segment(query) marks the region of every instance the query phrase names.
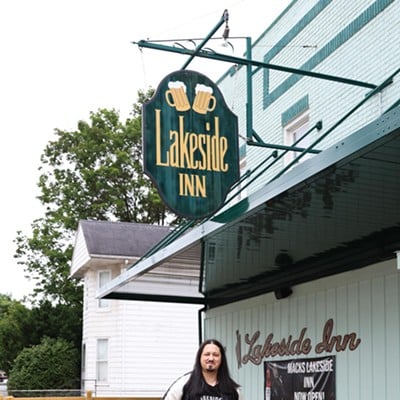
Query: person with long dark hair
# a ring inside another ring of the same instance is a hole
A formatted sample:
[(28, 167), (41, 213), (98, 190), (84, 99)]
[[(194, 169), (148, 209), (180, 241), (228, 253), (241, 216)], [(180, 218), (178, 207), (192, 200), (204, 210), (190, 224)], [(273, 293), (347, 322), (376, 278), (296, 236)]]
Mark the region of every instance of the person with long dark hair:
[(243, 400), (238, 384), (230, 377), (230, 375), (224, 348), (218, 340), (212, 339), (203, 342), (198, 349), (193, 370), (189, 373), (184, 375), (174, 382), (163, 397), (164, 400)]

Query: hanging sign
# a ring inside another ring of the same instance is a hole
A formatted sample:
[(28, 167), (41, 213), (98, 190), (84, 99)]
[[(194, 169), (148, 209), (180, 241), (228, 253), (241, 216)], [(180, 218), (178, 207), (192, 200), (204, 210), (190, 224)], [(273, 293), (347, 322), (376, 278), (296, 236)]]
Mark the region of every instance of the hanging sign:
[(167, 75), (159, 85), (153, 98), (143, 105), (143, 119), (142, 123), (144, 172), (153, 180), (165, 204), (177, 214), (192, 219), (197, 219), (211, 215), (221, 208), (231, 187), (239, 178), (238, 119), (227, 106), (219, 89), (209, 78), (195, 71), (181, 70)]
[(264, 362), (264, 400), (279, 400), (283, 399), (300, 400), (336, 400), (335, 373), (335, 356), (330, 356), (321, 358), (312, 358), (294, 359), (282, 361)]

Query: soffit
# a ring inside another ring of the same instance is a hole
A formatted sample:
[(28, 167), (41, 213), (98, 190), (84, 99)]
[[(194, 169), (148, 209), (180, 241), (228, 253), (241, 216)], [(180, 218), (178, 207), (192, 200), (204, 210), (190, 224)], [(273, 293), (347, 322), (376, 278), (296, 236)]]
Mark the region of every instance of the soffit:
[[(135, 265), (99, 293), (101, 297), (134, 299), (143, 296), (160, 296), (159, 300), (200, 301), (212, 306), (224, 304), (351, 269), (360, 268), (373, 262), (393, 257), (400, 244), (400, 208), (397, 203), (400, 196), (400, 108), (395, 108), (334, 146), (304, 162), (223, 213), (200, 225)], [(152, 291), (139, 289), (151, 281), (157, 284)]]

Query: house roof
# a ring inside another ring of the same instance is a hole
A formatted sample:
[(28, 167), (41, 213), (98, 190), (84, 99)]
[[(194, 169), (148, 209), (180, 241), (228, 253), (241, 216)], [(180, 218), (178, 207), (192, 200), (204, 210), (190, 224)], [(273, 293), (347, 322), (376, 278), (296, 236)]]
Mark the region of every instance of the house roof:
[[(71, 269), (71, 276), (82, 277), (88, 269), (108, 268), (113, 265), (124, 265), (128, 268), (136, 263), (143, 256), (172, 232), (170, 227), (136, 223), (81, 220), (77, 231)], [(198, 263), (200, 258), (200, 250), (198, 248), (186, 254), (182, 260), (166, 263), (152, 273), (141, 277), (137, 276), (134, 282), (129, 283), (129, 291), (135, 292), (135, 300), (153, 300), (203, 304), (203, 295), (198, 291), (199, 273)], [(115, 279), (120, 279), (123, 275)]]
[[(290, 170), (231, 208), (198, 226), (186, 234), (167, 244), (134, 265), (99, 291), (99, 296), (107, 298), (135, 299), (139, 297), (134, 285), (143, 280), (150, 282), (162, 271), (165, 282), (176, 279), (178, 273), (189, 277), (183, 272), (190, 265), (193, 279), (198, 280), (191, 283), (193, 290), (197, 286), (197, 298), (212, 306), (228, 303), (270, 291), (276, 291), (303, 282), (361, 267), (386, 259), (395, 258), (394, 251), (400, 249), (400, 208), (398, 204), (400, 193), (400, 108), (396, 107), (328, 149)], [(180, 292), (172, 289), (170, 299), (180, 299)], [(196, 298), (196, 292), (192, 292), (191, 298)], [(168, 266), (175, 267), (168, 271)]]
[(82, 277), (85, 271), (92, 266), (106, 265), (124, 262), (128, 265), (136, 261), (146, 253), (150, 249), (170, 233), (169, 227), (138, 223), (118, 222), (87, 220), (81, 220), (78, 227), (72, 260), (71, 273), (72, 276)]
[(151, 248), (165, 237), (170, 232), (171, 228), (163, 226), (145, 224), (141, 223), (115, 222), (104, 221), (82, 220), (80, 224), (89, 255), (98, 255), (130, 257), (141, 257)]

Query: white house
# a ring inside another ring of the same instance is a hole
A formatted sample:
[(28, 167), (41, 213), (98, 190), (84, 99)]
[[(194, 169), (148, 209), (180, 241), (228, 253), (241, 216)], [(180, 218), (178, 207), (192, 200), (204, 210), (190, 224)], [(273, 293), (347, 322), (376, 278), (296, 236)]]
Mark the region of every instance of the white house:
[(171, 229), (166, 227), (133, 223), (94, 221), (82, 220), (78, 225), (71, 269), (71, 276), (83, 278), (84, 286), (82, 364), (82, 390), (91, 390), (98, 396), (160, 397), (170, 384), (177, 377), (191, 369), (199, 341), (199, 305), (164, 302), (145, 301), (103, 300), (96, 297), (97, 290), (105, 284), (118, 276), (167, 235)]
[[(118, 298), (121, 293), (134, 299), (139, 293), (130, 283), (151, 280), (156, 271), (171, 263), (178, 263), (194, 251), (198, 251), (199, 287), (206, 303), (204, 337), (217, 337), (226, 345), (232, 374), (241, 383), (246, 399), (396, 399), (400, 392), (400, 267), (396, 256), (400, 248), (400, 55), (400, 0), (294, 0), (277, 19), (251, 46), (243, 58), (232, 58), (232, 67), (218, 82), (227, 102), (238, 114), (242, 144), (251, 183), (246, 189), (248, 196), (238, 203), (211, 217), (196, 228), (155, 250), (116, 280), (111, 281), (98, 292), (102, 298)], [(254, 18), (262, 18), (262, 10), (254, 10)]]

